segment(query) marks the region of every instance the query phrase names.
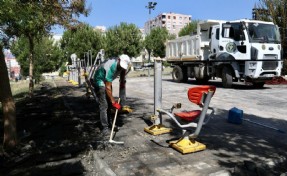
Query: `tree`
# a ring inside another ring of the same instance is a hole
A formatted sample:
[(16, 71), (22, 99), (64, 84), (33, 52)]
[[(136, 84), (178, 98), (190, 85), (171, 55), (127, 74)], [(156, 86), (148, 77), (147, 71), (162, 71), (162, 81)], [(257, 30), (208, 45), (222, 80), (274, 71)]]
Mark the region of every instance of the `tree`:
[[(15, 110), (15, 104), (13, 99), (10, 85), (9, 80), (7, 68), (5, 61), (5, 57), (3, 51), (6, 42), (2, 43), (4, 42), (0, 42), (0, 78), (1, 76), (0, 83), (0, 88), (1, 86), (0, 93), (0, 101), (2, 104), (3, 113), (4, 117), (4, 135), (3, 146), (7, 148), (10, 148), (14, 147), (17, 143), (17, 137), (16, 133), (17, 133), (16, 127)], [(1, 32), (1, 27), (0, 30), (0, 37), (1, 41), (3, 39), (7, 41), (8, 40), (6, 35)]]
[(280, 27), (281, 40), (282, 44), (282, 48), (284, 52), (283, 54), (284, 62), (282, 73), (283, 74), (287, 74), (287, 39), (286, 41), (287, 33), (287, 0), (261, 0), (255, 7), (254, 11), (256, 18), (256, 19), (266, 21), (271, 21), (273, 22)]
[(85, 0), (50, 0), (52, 1), (42, 0), (37, 1), (31, 0), (12, 0), (8, 1), (0, 1), (0, 26), (8, 26), (4, 32), (8, 35), (14, 35), (18, 37), (23, 36), (27, 38), (29, 42), (29, 71), (30, 81), (29, 88), (30, 96), (32, 96), (34, 87), (33, 79), (34, 59), (34, 54), (35, 40), (47, 35), (53, 26), (57, 24), (63, 25), (67, 27), (78, 22), (73, 18), (78, 16), (81, 14), (87, 15), (88, 11), (85, 7)]
[(109, 57), (113, 56), (117, 56), (123, 53), (127, 54), (131, 57), (138, 56), (142, 48), (142, 44), (141, 39), (142, 38), (140, 30), (133, 24), (121, 23), (119, 24), (121, 25), (109, 28), (106, 33), (106, 39), (105, 37), (106, 43), (106, 55)]
[(159, 27), (152, 29), (150, 34), (146, 36), (144, 43), (144, 45), (147, 51), (148, 51), (149, 57), (149, 59), (152, 51), (155, 57), (165, 57), (165, 43), (169, 36), (168, 32), (166, 28), (162, 28)]
[(93, 56), (95, 56), (100, 49), (104, 48), (105, 44), (104, 42), (103, 35), (98, 31), (93, 30), (93, 28), (87, 24), (82, 24), (76, 29), (69, 30), (65, 31), (62, 38), (60, 42), (61, 49), (66, 53), (66, 61), (68, 61), (69, 56), (74, 53), (80, 58), (82, 57), (86, 58), (84, 56), (87, 51), (91, 50)]
[[(59, 69), (59, 68), (62, 64), (63, 60), (63, 56), (62, 52), (58, 46), (52, 39), (48, 37), (45, 37), (41, 39), (34, 42), (38, 45), (36, 45), (34, 50), (35, 56), (34, 63), (34, 76), (36, 81), (40, 81), (41, 74), (45, 72), (51, 72)], [(11, 50), (12, 52), (16, 57), (21, 66), (21, 71), (23, 76), (28, 76), (29, 74), (29, 64), (27, 63), (27, 59), (29, 56), (29, 48), (28, 41), (25, 37), (21, 37), (12, 45)]]
[(197, 25), (199, 21), (197, 20), (195, 20), (193, 21), (192, 22), (188, 24), (180, 30), (178, 36), (179, 34), (179, 38), (180, 36), (191, 35), (195, 32), (196, 32), (197, 28)]
[[(85, 8), (85, 0), (37, 0), (39, 1), (31, 0), (0, 0), (0, 26), (4, 33), (11, 37), (12, 36), (18, 36), (16, 37), (25, 36), (29, 42), (29, 71), (30, 79), (29, 90), (31, 97), (33, 94), (33, 90), (34, 86), (33, 81), (34, 51), (34, 41), (48, 34), (51, 29), (51, 27), (57, 24), (67, 27), (77, 24), (76, 16), (77, 18), (81, 14), (87, 15), (89, 10)], [(4, 117), (4, 142), (3, 140), (4, 147), (12, 148), (17, 145), (16, 134), (16, 121), (15, 104), (12, 96), (6, 65), (3, 58), (3, 52), (1, 46), (0, 58), (1, 56), (0, 65), (0, 79), (1, 77), (0, 86), (1, 86), (0, 93), (0, 100), (2, 104)]]

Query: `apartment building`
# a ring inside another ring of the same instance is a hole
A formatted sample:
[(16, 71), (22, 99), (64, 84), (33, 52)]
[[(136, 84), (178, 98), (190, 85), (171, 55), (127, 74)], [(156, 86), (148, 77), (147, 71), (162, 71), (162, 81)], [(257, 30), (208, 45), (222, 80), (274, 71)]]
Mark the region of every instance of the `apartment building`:
[(163, 27), (167, 29), (170, 34), (175, 34), (177, 37), (180, 30), (189, 23), (191, 22), (191, 15), (187, 15), (175, 13), (169, 12), (171, 13), (162, 13), (157, 16), (153, 19), (151, 19), (145, 23), (144, 30), (145, 30), (145, 34), (149, 34), (151, 29), (155, 28), (156, 27)]
[(14, 57), (10, 51), (11, 50), (6, 50), (4, 51), (6, 66), (7, 64), (8, 74), (8, 75), (10, 79), (19, 78), (20, 74), (21, 68), (15, 57)]

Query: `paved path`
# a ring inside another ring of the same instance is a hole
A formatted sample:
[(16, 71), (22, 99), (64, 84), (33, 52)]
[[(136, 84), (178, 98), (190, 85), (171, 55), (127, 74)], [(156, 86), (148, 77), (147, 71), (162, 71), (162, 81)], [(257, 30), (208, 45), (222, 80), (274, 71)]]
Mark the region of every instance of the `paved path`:
[[(158, 136), (151, 136), (143, 131), (144, 127), (150, 125), (149, 120), (149, 116), (153, 114), (153, 89), (154, 83), (152, 77), (142, 77), (140, 78), (128, 78), (127, 83), (127, 102), (135, 111), (128, 115), (119, 115), (123, 122), (121, 129), (116, 135), (115, 140), (125, 141), (124, 146), (118, 147), (112, 147), (112, 149), (99, 152), (99, 156), (104, 160), (117, 175), (225, 175), (230, 173), (243, 172), (249, 172), (248, 165), (258, 164), (254, 167), (252, 172), (258, 172), (261, 168), (265, 173), (272, 172), (286, 172), (285, 168), (280, 167), (277, 163), (286, 163), (287, 135), (268, 128), (252, 124), (244, 121), (241, 125), (229, 124), (226, 120), (229, 109), (236, 107), (244, 111), (244, 117), (271, 126), (287, 131), (287, 124), (286, 119), (287, 109), (285, 108), (287, 103), (287, 86), (268, 85), (263, 89), (254, 89), (241, 85), (237, 85), (232, 89), (224, 89), (218, 81), (213, 81), (210, 83), (218, 87), (211, 101), (210, 106), (218, 109), (216, 116), (203, 128), (198, 138), (199, 141), (207, 145), (207, 149), (201, 152), (191, 154), (183, 155), (169, 147), (166, 141), (181, 135), (177, 129), (174, 133)], [(194, 81), (191, 80), (187, 83), (175, 83), (171, 81), (170, 77), (163, 77), (162, 85), (163, 89), (162, 99), (163, 108), (170, 108), (173, 103), (180, 102), (183, 104), (182, 109), (189, 110), (187, 109), (195, 108), (187, 99), (186, 95), (188, 88), (196, 86)], [(164, 121), (165, 125), (175, 128), (177, 127), (166, 117)], [(114, 85), (114, 90), (118, 90), (117, 80)], [(117, 91), (114, 91), (116, 96)]]
[[(0, 156), (0, 175), (98, 175), (102, 176), (111, 175), (125, 176), (129, 175), (182, 176), (193, 176), (256, 175), (287, 175), (286, 161), (287, 133), (280, 133), (276, 130), (243, 121), (240, 125), (228, 123), (226, 119), (230, 108), (236, 107), (244, 110), (244, 118), (281, 129), (287, 132), (286, 110), (287, 85), (268, 85), (263, 89), (254, 89), (241, 85), (237, 85), (232, 89), (222, 89), (220, 82), (215, 80), (210, 83), (218, 87), (209, 105), (217, 109), (217, 114), (202, 129), (197, 139), (208, 147), (205, 151), (183, 155), (168, 146), (168, 141), (181, 136), (181, 130), (168, 118), (163, 115), (163, 125), (173, 128), (173, 132), (165, 135), (153, 136), (144, 132), (144, 128), (151, 125), (150, 116), (154, 114), (154, 84), (153, 77), (127, 78), (127, 104), (131, 106), (134, 112), (127, 114), (119, 114), (117, 124), (121, 128), (116, 134), (114, 140), (119, 141), (125, 141), (124, 145), (112, 145), (101, 139), (99, 113), (94, 99), (87, 99), (85, 95), (85, 88), (72, 85), (62, 78), (56, 78), (42, 83), (40, 88), (35, 91), (34, 99), (24, 99), (17, 104), (17, 126), (21, 143), (19, 150)], [(187, 88), (198, 86), (191, 80), (187, 83), (173, 83), (169, 76), (164, 76), (162, 83), (163, 90), (162, 97), (163, 109), (170, 108), (172, 104), (179, 102), (183, 103), (182, 110), (188, 110), (198, 108), (187, 101)], [(118, 79), (113, 83), (114, 95), (118, 97)]]

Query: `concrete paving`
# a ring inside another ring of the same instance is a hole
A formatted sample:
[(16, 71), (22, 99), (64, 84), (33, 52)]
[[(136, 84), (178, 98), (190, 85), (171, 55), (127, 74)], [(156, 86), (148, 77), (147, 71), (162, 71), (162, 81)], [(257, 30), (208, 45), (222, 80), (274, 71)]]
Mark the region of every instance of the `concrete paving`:
[[(127, 78), (127, 103), (135, 111), (129, 114), (120, 114), (118, 118), (121, 120), (120, 130), (116, 133), (114, 140), (122, 141), (126, 142), (121, 146), (112, 146), (104, 150), (95, 150), (95, 159), (101, 163), (105, 163), (104, 166), (109, 167), (108, 172), (114, 174), (121, 176), (132, 175), (162, 175), (166, 176), (178, 175), (182, 176), (189, 175), (235, 175), (238, 173), (259, 173), (282, 174), (286, 172), (286, 163), (287, 134), (279, 132), (273, 129), (250, 123), (246, 121), (239, 125), (228, 123), (227, 120), (228, 112), (231, 108), (236, 107), (244, 111), (244, 118), (287, 132), (287, 111), (286, 107), (287, 103), (287, 85), (267, 85), (262, 89), (256, 89), (243, 85), (236, 85), (231, 89), (226, 89), (221, 87), (221, 83), (217, 80), (210, 81), (210, 84), (215, 85), (217, 89), (215, 94), (211, 101), (210, 106), (217, 109), (216, 115), (202, 129), (197, 141), (204, 143), (208, 148), (203, 151), (184, 155), (176, 151), (168, 146), (168, 141), (172, 139), (180, 136), (180, 129), (165, 115), (163, 124), (174, 129), (173, 133), (157, 136), (153, 136), (143, 131), (145, 127), (151, 125), (149, 117), (154, 114), (154, 82), (153, 77)], [(187, 100), (187, 90), (191, 87), (197, 86), (195, 81), (191, 80), (187, 83), (176, 83), (171, 80), (171, 76), (164, 76), (162, 80), (163, 93), (162, 96), (162, 104), (164, 109), (169, 109), (175, 102), (181, 102), (182, 106), (181, 110), (188, 110), (198, 108)], [(118, 97), (118, 80), (113, 83), (114, 95)]]

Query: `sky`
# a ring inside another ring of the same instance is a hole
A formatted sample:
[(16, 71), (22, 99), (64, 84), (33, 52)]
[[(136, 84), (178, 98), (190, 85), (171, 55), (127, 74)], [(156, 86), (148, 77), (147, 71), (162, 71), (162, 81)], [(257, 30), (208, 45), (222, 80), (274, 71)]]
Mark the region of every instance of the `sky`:
[[(246, 18), (251, 19), (252, 17), (252, 9), (259, 0), (152, 0), (87, 0), (87, 7), (91, 7), (91, 11), (89, 16), (85, 17), (81, 16), (79, 20), (87, 23), (94, 27), (97, 26), (104, 26), (108, 28), (118, 25), (122, 22), (131, 23), (135, 24), (137, 27), (142, 28), (144, 27), (144, 23), (162, 13), (168, 13), (170, 12), (183, 14), (192, 16), (192, 20), (205, 20), (209, 19), (220, 20), (234, 20)], [(151, 10), (151, 14), (149, 14), (149, 9), (147, 8), (148, 2), (158, 2), (154, 10)], [(52, 31), (57, 34), (61, 34), (64, 30), (57, 28)]]

